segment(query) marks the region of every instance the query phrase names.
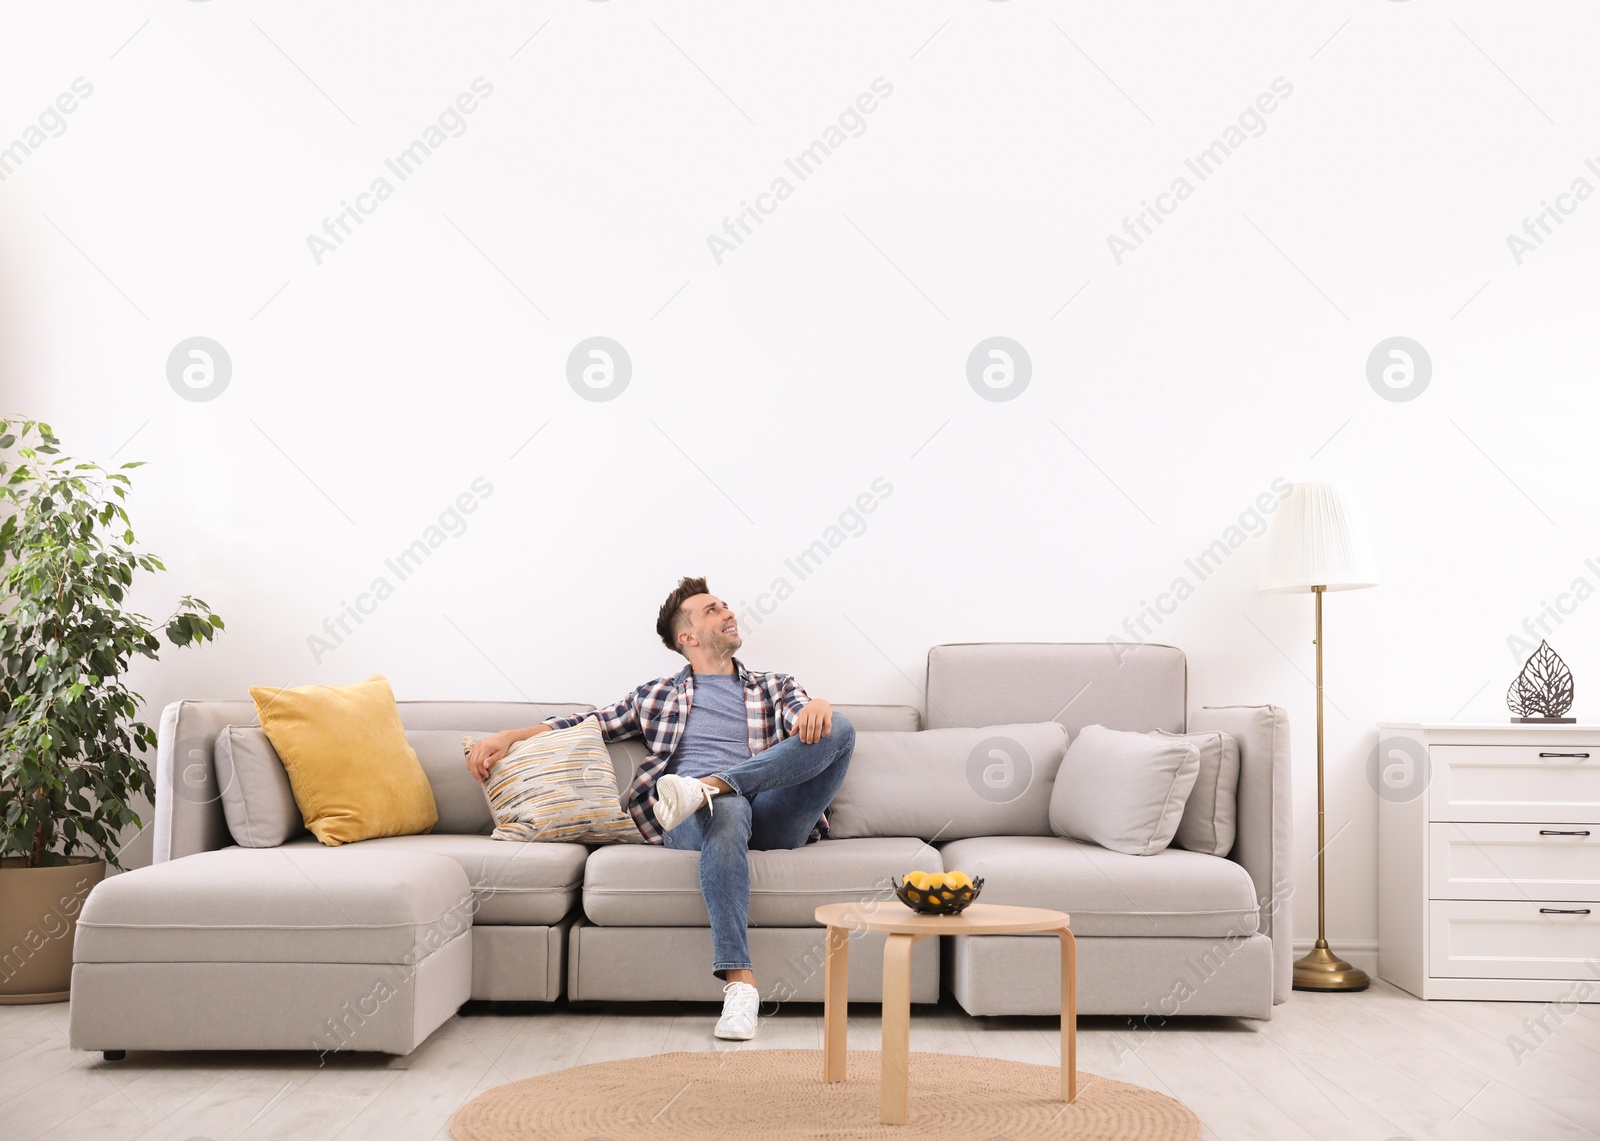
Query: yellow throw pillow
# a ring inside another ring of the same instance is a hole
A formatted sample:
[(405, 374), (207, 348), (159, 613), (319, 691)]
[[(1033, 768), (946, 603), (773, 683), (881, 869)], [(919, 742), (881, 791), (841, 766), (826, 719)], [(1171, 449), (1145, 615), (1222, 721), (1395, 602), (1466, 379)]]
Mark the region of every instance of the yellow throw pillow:
[[(570, 727), (539, 734), (521, 741), (491, 766), (483, 788), (496, 825), (492, 838), (514, 841), (604, 843), (644, 843), (644, 839), (631, 818), (621, 807), (615, 771), (597, 720), (588, 718)], [(481, 738), (470, 736), (461, 739), (464, 754)]]
[(292, 688), (250, 687), (250, 693), (263, 729), (283, 763), (306, 826), (324, 845), (336, 845), (375, 837), (426, 833), (438, 822), (437, 811), (430, 784), (414, 750), (409, 745), (389, 682), (378, 674), (365, 682), (340, 687), (312, 686)]

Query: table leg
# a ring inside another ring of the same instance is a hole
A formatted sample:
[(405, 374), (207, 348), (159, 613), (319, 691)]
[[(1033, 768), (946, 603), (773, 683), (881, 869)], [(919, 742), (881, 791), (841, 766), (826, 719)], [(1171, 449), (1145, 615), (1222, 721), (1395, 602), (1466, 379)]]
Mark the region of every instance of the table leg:
[(882, 1029), (880, 1089), (880, 1121), (885, 1124), (906, 1124), (908, 1113), (909, 1024), (910, 1020), (909, 997), (911, 954), (917, 935), (891, 933), (886, 936), (883, 962)]
[(842, 927), (827, 927), (826, 931), (824, 1017), (823, 1082), (842, 1082), (846, 1078), (848, 998), (848, 951), (849, 931)]
[(1075, 1101), (1077, 1094), (1076, 1065), (1076, 957), (1075, 938), (1069, 928), (1059, 930), (1060, 942), (1061, 1003), (1061, 1096), (1068, 1103)]

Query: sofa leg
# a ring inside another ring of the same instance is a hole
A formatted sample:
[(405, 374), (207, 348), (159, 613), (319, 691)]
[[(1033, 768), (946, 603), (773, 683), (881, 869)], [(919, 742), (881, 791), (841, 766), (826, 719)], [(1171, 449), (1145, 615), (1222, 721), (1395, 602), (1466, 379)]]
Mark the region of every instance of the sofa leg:
[(124, 1060), (127, 1053), (123, 1050), (117, 1050), (109, 1050), (103, 1051), (103, 1057), (106, 1062), (116, 1062)]

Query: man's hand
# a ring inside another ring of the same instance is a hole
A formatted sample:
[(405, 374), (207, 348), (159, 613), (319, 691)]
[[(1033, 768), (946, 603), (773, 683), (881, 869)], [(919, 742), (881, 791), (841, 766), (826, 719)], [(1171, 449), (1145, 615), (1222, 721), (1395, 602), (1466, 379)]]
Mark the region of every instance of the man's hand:
[(796, 717), (795, 732), (804, 743), (810, 744), (831, 733), (831, 706), (827, 701), (820, 699), (812, 699)]
[(541, 724), (525, 729), (503, 731), (482, 739), (473, 746), (466, 758), (466, 765), (473, 777), (480, 782), (485, 780), (492, 765), (506, 755), (514, 745), (528, 738), (551, 730), (551, 725)]

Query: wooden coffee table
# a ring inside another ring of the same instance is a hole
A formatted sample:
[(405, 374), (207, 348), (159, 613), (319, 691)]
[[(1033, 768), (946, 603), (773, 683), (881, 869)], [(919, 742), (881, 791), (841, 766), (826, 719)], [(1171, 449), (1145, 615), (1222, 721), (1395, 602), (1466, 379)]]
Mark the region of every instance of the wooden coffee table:
[(815, 912), (815, 920), (826, 927), (823, 1082), (845, 1081), (849, 940), (853, 932), (869, 931), (887, 932), (883, 961), (880, 1117), (883, 1124), (906, 1124), (908, 1114), (909, 1000), (911, 951), (916, 940), (932, 935), (980, 935), (1050, 933), (1060, 936), (1061, 1004), (1061, 1097), (1068, 1103), (1076, 1099), (1075, 1026), (1076, 1014), (1076, 976), (1075, 941), (1067, 912), (1024, 907), (973, 903), (957, 916), (918, 914), (897, 899), (822, 905)]

